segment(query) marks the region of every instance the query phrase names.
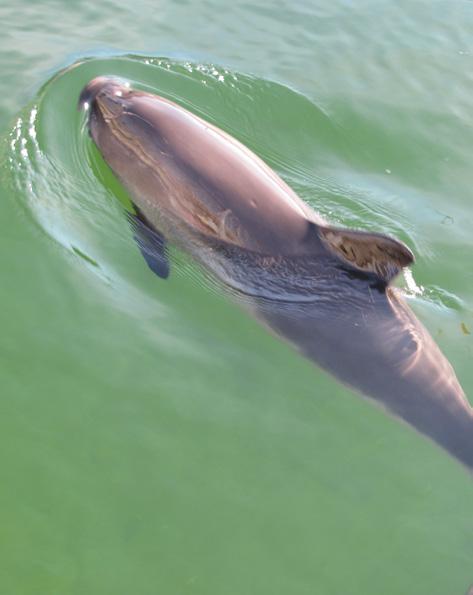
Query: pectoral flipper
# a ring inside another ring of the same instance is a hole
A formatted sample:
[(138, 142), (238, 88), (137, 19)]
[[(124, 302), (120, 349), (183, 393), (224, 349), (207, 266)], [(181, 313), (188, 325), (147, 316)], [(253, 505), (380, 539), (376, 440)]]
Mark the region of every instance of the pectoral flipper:
[(162, 279), (168, 278), (170, 271), (170, 265), (167, 253), (166, 242), (163, 236), (149, 224), (145, 217), (140, 210), (135, 207), (136, 213), (128, 213), (128, 218), (134, 233), (134, 238), (146, 262), (151, 270)]

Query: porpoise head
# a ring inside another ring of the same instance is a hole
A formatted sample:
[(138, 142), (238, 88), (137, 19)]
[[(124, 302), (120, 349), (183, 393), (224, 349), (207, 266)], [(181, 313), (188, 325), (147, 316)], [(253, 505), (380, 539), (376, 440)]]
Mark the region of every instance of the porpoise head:
[(128, 83), (115, 78), (104, 76), (100, 76), (91, 80), (83, 89), (79, 97), (78, 108), (87, 112), (89, 131), (93, 139), (100, 148), (101, 133), (104, 128), (108, 128), (110, 123), (114, 120), (118, 122), (123, 126), (122, 120), (126, 117), (126, 113), (130, 108), (130, 99), (132, 94), (137, 92), (131, 91)]
[(116, 78), (104, 76), (100, 76), (91, 80), (83, 89), (80, 94), (78, 104), (78, 109), (90, 110), (93, 114), (100, 105), (108, 106), (109, 112), (117, 115), (124, 109), (126, 96), (131, 93), (129, 84)]
[[(91, 80), (83, 89), (79, 98), (78, 108), (86, 112), (89, 133), (104, 159), (137, 202), (136, 197), (145, 197), (145, 201), (152, 200), (160, 187), (161, 201), (159, 205), (161, 211), (166, 210), (171, 188), (177, 188), (180, 184), (180, 178), (172, 168), (163, 166), (163, 158), (167, 138), (161, 127), (162, 123), (166, 124), (166, 119), (150, 107), (150, 94), (131, 88), (127, 82), (114, 77), (100, 76)], [(168, 102), (164, 98), (160, 98), (160, 105)], [(179, 218), (173, 213), (174, 220)]]

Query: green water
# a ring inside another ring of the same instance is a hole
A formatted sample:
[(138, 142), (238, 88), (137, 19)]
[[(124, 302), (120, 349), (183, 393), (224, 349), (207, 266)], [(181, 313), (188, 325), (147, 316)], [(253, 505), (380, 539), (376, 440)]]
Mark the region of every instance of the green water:
[(301, 358), (224, 297), (208, 289), (191, 262), (184, 262), (166, 283), (151, 274), (135, 246), (123, 212), (128, 200), (93, 148), (75, 104), (82, 85), (98, 74), (121, 75), (136, 85), (166, 95), (230, 132), (260, 155), (321, 214), (335, 223), (394, 234), (408, 244), (418, 256), (407, 292), (409, 302), (453, 364), (468, 397), (473, 400), (473, 215), (472, 200), (473, 98), (473, 3), (465, 1), (378, 0), (226, 3), (215, 0), (118, 3), (17, 0), (0, 5), (0, 125), (2, 132), (0, 183), (0, 387), (0, 595), (336, 595), (463, 595), (473, 581), (473, 480), (459, 464), (428, 441), (351, 392)]

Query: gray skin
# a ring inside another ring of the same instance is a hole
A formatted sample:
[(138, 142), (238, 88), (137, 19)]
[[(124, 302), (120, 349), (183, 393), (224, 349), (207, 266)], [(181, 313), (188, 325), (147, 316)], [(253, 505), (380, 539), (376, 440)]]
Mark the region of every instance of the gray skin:
[(442, 446), (472, 471), (473, 467), (473, 411), (450, 365), (428, 333), (389, 281), (414, 260), (411, 251), (400, 242), (384, 235), (337, 228), (326, 223), (283, 182), (263, 161), (231, 136), (167, 99), (130, 88), (116, 79), (101, 77), (92, 80), (81, 93), (79, 106), (88, 110), (89, 132), (107, 163), (129, 192), (143, 222), (161, 237), (187, 251), (265, 324), (296, 347), (306, 357)]

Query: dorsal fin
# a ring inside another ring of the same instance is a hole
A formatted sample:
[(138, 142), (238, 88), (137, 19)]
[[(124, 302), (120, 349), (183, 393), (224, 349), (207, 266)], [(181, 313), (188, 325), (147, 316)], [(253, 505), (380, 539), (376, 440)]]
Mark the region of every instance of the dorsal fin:
[(383, 234), (318, 225), (313, 224), (321, 240), (328, 250), (343, 262), (356, 270), (377, 275), (386, 285), (405, 267), (414, 262), (414, 257), (409, 248), (399, 241)]

